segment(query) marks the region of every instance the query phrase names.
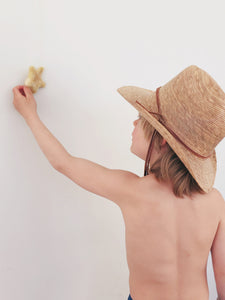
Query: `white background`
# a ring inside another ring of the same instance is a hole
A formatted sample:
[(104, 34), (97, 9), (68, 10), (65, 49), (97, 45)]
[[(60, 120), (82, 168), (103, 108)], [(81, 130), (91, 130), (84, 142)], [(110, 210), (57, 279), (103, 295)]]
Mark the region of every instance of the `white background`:
[[(9, 0), (2, 3), (0, 13), (1, 52), (0, 59), (1, 72), (0, 131), (1, 141), (0, 156), (1, 175), (0, 222), (0, 299), (5, 300), (90, 300), (127, 300), (129, 291), (125, 244), (124, 224), (120, 210), (113, 202), (84, 190), (52, 167), (40, 149), (29, 127), (14, 107), (12, 88), (17, 85), (22, 85), (28, 74), (29, 66), (44, 67), (43, 78), (47, 85), (35, 94), (39, 117), (70, 154), (91, 160), (110, 168), (130, 170), (140, 176), (144, 175), (144, 162), (130, 152), (132, 125), (138, 112), (118, 94), (116, 88), (125, 85), (134, 85), (154, 90), (168, 81), (189, 65), (194, 64), (208, 72), (224, 90), (225, 84), (224, 1), (178, 1), (116, 0), (112, 1), (94, 0), (65, 1), (41, 0)], [(216, 148), (218, 167), (214, 186), (225, 196), (223, 181), (224, 169), (224, 140)], [(211, 300), (216, 299), (217, 294), (210, 255), (207, 272)]]

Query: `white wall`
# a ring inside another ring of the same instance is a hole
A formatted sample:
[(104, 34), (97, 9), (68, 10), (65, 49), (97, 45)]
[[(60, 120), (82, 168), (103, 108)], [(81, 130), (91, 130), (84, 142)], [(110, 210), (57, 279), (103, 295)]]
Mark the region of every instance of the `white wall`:
[[(1, 168), (0, 235), (0, 299), (9, 300), (62, 300), (77, 299), (82, 300), (95, 299), (122, 300), (127, 299), (129, 292), (125, 245), (124, 224), (119, 208), (108, 200), (93, 194), (76, 185), (72, 181), (53, 169), (41, 151), (27, 124), (14, 108), (12, 88), (24, 83), (30, 65), (45, 67), (43, 75), (46, 86), (35, 94), (40, 118), (54, 135), (72, 155), (89, 159), (108, 167), (128, 170), (143, 176), (144, 163), (130, 152), (131, 134), (137, 113), (115, 90), (122, 85), (135, 85), (155, 90), (159, 86), (164, 84), (186, 67), (193, 63), (206, 70), (224, 88), (225, 69), (224, 16), (223, 1), (177, 1), (122, 0), (107, 1), (99, 0), (93, 1), (9, 0), (2, 3), (0, 13), (1, 53), (0, 58), (1, 74), (0, 131), (2, 146), (0, 150)], [(218, 169), (215, 185), (225, 197), (225, 189), (223, 184), (225, 143), (223, 140), (217, 148)], [(217, 295), (211, 261), (209, 256), (208, 277), (211, 300), (215, 299)]]

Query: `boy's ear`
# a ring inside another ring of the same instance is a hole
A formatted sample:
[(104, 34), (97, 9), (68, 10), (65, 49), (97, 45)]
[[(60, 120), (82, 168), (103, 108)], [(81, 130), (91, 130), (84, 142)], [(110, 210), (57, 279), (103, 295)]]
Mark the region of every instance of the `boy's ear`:
[(162, 142), (162, 146), (166, 145), (167, 143), (167, 141), (163, 138)]

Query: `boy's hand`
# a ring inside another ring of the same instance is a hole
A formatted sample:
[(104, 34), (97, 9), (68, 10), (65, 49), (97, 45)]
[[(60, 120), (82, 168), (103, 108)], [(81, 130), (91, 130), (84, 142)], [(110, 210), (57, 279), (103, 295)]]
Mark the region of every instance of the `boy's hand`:
[(13, 88), (14, 98), (13, 102), (14, 106), (18, 112), (22, 115), (24, 119), (26, 119), (35, 114), (37, 114), (37, 106), (36, 101), (34, 97), (32, 92), (29, 87), (25, 86), (17, 86)]

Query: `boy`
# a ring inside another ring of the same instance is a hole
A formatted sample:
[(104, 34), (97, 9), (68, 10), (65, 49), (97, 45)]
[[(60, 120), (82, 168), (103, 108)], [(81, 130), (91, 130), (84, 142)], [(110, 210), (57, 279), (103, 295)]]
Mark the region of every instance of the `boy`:
[[(121, 210), (124, 219), (126, 231), (126, 240), (127, 260), (130, 273), (129, 282), (130, 291), (129, 300), (208, 300), (209, 294), (207, 283), (207, 261), (210, 250), (211, 252), (219, 300), (225, 300), (225, 202), (219, 191), (212, 187), (215, 178), (216, 166), (215, 146), (220, 142), (225, 135), (225, 94), (215, 81), (204, 71), (195, 66), (190, 66), (155, 92), (141, 88), (129, 86), (119, 88), (118, 92), (139, 111), (139, 119), (134, 121), (134, 130), (131, 151), (145, 161), (145, 167), (144, 178), (123, 170), (115, 170), (109, 169), (88, 160), (71, 156), (42, 123), (37, 114), (36, 103), (31, 90), (24, 86), (14, 87), (14, 106), (24, 118), (31, 129), (40, 147), (53, 167), (85, 189), (108, 199), (117, 204)], [(25, 97), (19, 92), (23, 89)]]

